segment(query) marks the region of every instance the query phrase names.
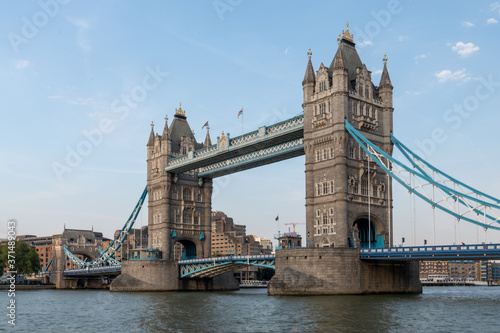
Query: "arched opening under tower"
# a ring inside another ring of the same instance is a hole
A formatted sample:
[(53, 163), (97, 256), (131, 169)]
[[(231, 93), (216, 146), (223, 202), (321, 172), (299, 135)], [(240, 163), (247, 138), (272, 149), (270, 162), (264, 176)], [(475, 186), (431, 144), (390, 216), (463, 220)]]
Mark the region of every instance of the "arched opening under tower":
[(180, 240), (175, 243), (174, 248), (174, 256), (175, 260), (197, 259), (197, 248), (195, 243), (189, 240)]
[(384, 247), (384, 242), (383, 235), (377, 235), (376, 227), (373, 220), (370, 221), (366, 218), (359, 218), (352, 224), (357, 227), (359, 243), (360, 243), (360, 248), (380, 248)]

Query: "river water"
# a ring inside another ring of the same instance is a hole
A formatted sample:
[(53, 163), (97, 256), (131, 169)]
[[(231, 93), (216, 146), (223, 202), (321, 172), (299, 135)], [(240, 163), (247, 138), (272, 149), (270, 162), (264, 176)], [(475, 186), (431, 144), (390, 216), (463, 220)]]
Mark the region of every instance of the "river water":
[[(500, 287), (425, 287), (422, 295), (316, 296), (312, 297), (276, 296), (267, 296), (266, 289), (247, 289), (231, 292), (184, 292), (113, 293), (103, 290), (41, 290), (16, 292), (16, 325), (8, 330), (20, 332), (500, 332)], [(7, 291), (2, 291), (1, 304), (8, 305)], [(4, 314), (0, 329), (8, 328), (7, 318)]]

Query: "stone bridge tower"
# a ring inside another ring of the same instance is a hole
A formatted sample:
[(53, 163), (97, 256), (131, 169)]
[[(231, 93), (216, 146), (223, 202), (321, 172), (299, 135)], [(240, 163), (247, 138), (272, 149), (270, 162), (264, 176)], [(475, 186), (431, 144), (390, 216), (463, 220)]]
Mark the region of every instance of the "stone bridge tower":
[(393, 128), (392, 86), (386, 65), (387, 57), (383, 58), (384, 66), (378, 87), (372, 82), (371, 73), (361, 61), (355, 47), (355, 43), (348, 29), (339, 34), (337, 51), (329, 67), (325, 67), (322, 62), (316, 75), (311, 60), (311, 51), (307, 52), (309, 58), (303, 82), (304, 134), (304, 146), (306, 158), (306, 212), (307, 230), (309, 246), (318, 247), (380, 247), (392, 245), (392, 201), (391, 180), (373, 161), (369, 160), (361, 148), (345, 129), (344, 123), (345, 119), (380, 148), (392, 156), (392, 146), (390, 135)]
[(187, 172), (177, 175), (166, 172), (167, 160), (187, 154), (211, 144), (208, 129), (205, 143), (196, 142), (193, 132), (190, 128), (184, 109), (183, 111), (180, 105), (169, 128), (167, 117), (162, 135), (154, 134), (153, 123), (147, 147), (147, 171), (149, 247), (162, 251), (162, 259), (171, 260), (185, 258), (206, 257), (210, 255), (212, 179), (197, 178), (194, 171)]
[[(81, 255), (91, 261), (95, 259), (99, 255), (98, 248), (102, 249), (103, 237), (102, 233), (89, 230), (65, 229), (62, 234), (54, 235), (52, 239), (53, 251), (52, 274), (51, 278), (57, 289), (72, 288), (78, 287), (78, 279), (66, 277), (63, 274), (64, 270), (68, 268), (67, 265), (68, 260), (64, 251), (63, 247), (65, 247), (71, 252), (76, 255)], [(87, 278), (84, 282), (86, 287), (99, 287), (103, 284), (100, 278)]]

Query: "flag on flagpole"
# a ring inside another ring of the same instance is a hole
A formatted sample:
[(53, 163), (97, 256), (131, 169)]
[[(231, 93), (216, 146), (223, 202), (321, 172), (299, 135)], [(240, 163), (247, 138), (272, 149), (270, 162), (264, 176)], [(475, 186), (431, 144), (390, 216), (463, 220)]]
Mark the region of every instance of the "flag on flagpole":
[(208, 120), (202, 127), (202, 129), (207, 126), (209, 125), (209, 124)]
[(239, 116), (243, 114), (243, 107), (238, 113), (237, 118), (239, 118)]

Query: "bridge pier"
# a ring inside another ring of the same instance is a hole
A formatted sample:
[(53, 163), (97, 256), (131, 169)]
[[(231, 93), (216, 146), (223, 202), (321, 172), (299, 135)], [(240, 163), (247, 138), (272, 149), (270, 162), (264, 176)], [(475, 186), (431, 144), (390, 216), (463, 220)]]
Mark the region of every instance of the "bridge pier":
[(398, 293), (422, 293), (422, 286), (419, 279), (419, 271), (418, 262), (400, 261), (388, 261), (368, 262), (360, 260), (359, 249), (355, 248), (302, 248), (300, 249), (281, 249), (276, 252), (276, 273), (270, 282), (268, 289), (269, 295), (324, 295), (349, 294)]
[(133, 260), (122, 262), (122, 273), (118, 277), (114, 279), (110, 286), (110, 291), (211, 291), (234, 290), (239, 289), (239, 283), (234, 277), (232, 272), (222, 274), (213, 278), (201, 279), (179, 279), (179, 268), (177, 262), (172, 260)]

